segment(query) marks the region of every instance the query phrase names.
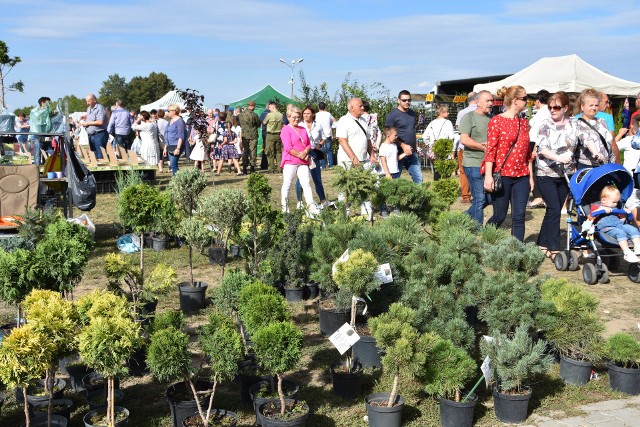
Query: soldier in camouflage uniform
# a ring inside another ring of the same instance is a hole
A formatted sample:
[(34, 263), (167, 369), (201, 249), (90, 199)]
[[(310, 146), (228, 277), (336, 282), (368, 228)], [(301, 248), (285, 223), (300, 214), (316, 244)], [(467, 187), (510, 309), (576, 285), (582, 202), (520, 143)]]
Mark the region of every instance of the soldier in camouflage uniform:
[(254, 112), (256, 103), (253, 100), (248, 102), (248, 107), (241, 112), (240, 117), (240, 126), (242, 130), (242, 157), (243, 173), (247, 174), (247, 168), (249, 165), (251, 174), (255, 171), (257, 151), (258, 131), (261, 127), (261, 123), (258, 115)]

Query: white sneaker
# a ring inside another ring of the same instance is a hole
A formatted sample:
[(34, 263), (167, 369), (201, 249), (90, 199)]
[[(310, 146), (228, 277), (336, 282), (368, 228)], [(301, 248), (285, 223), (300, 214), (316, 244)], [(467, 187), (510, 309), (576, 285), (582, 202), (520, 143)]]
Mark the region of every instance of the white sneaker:
[(636, 248), (635, 247), (634, 254), (638, 256), (639, 254), (640, 256), (640, 246)]
[(320, 209), (315, 203), (311, 203), (313, 204), (308, 205), (306, 210), (308, 218), (312, 219), (316, 217), (320, 214)]
[(636, 263), (640, 262), (640, 257), (639, 259), (637, 255), (632, 252), (628, 252), (624, 254), (624, 260), (628, 262), (629, 263)]
[(304, 205), (302, 201), (298, 201), (296, 207), (296, 209), (304, 209)]

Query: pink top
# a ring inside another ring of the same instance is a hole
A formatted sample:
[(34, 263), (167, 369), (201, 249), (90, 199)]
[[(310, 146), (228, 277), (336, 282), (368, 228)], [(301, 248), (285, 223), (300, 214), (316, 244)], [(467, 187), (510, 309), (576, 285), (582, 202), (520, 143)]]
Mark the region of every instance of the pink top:
[(300, 126), (294, 127), (287, 125), (282, 128), (280, 135), (283, 144), (282, 151), (282, 159), (280, 167), (282, 168), (285, 164), (304, 165), (309, 165), (309, 161), (304, 161), (293, 155), (289, 154), (290, 149), (294, 149), (299, 152), (303, 151), (307, 148), (311, 146), (307, 132), (304, 127)]

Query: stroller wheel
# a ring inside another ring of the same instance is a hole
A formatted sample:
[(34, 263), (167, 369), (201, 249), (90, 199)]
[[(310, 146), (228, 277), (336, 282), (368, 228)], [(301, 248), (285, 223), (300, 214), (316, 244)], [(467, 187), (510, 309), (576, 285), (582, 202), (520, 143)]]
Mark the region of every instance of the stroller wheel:
[(598, 282), (598, 277), (597, 270), (595, 265), (590, 263), (588, 263), (583, 265), (583, 281), (589, 285), (593, 285)]
[(568, 259), (568, 270), (571, 271), (576, 271), (580, 269), (579, 260), (578, 254), (574, 251), (564, 251), (567, 255)]
[(640, 281), (640, 265), (637, 263), (631, 263), (633, 264), (629, 264), (628, 273), (628, 277), (631, 281), (635, 283), (639, 283)]
[(555, 266), (558, 271), (565, 271), (568, 269), (569, 263), (568, 258), (566, 252), (558, 252), (555, 256), (553, 261)]
[(602, 265), (602, 269), (599, 273), (598, 282), (603, 284), (609, 282), (609, 271), (607, 265), (603, 263)]

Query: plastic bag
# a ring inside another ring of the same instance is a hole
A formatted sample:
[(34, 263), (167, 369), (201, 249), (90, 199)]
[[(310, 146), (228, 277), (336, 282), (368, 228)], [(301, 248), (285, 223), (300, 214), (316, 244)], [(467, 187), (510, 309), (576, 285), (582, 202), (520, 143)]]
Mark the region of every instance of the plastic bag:
[(96, 201), (97, 187), (95, 178), (80, 159), (77, 156), (76, 152), (70, 149), (71, 144), (67, 141), (64, 145), (67, 159), (67, 170), (66, 174), (71, 195), (74, 206), (83, 211), (88, 211), (95, 207)]
[(92, 221), (87, 214), (83, 214), (80, 216), (75, 218), (71, 218), (67, 219), (67, 222), (78, 224), (87, 229), (87, 230), (94, 239), (95, 237), (95, 225)]
[(85, 127), (81, 126), (80, 128), (79, 139), (79, 144), (85, 146), (90, 146), (88, 134)]
[(116, 243), (119, 250), (124, 253), (132, 253), (136, 252), (140, 250), (140, 238), (133, 234), (125, 234), (117, 239)]
[(56, 109), (56, 113), (51, 119), (51, 133), (59, 133), (61, 134), (65, 132), (65, 118), (62, 109), (62, 102), (58, 102)]
[(15, 130), (15, 116), (11, 114), (0, 114), (0, 132), (14, 132)]
[(136, 137), (133, 142), (131, 148), (131, 150), (138, 154), (140, 154), (141, 148), (141, 139), (138, 137)]

